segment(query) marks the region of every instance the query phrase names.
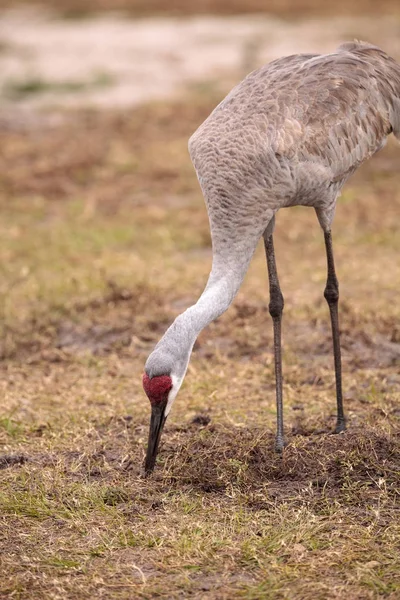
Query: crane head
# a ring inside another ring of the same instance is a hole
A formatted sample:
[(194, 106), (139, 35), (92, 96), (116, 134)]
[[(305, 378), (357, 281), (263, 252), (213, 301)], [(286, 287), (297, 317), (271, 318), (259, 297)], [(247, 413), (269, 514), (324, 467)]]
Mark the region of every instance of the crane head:
[(148, 443), (145, 465), (145, 470), (146, 476), (153, 471), (155, 463), (162, 431), (167, 417), (167, 407), (170, 397), (170, 393), (173, 388), (173, 381), (170, 375), (161, 375), (150, 378), (146, 371), (143, 375), (143, 388), (150, 401), (151, 407), (151, 416)]

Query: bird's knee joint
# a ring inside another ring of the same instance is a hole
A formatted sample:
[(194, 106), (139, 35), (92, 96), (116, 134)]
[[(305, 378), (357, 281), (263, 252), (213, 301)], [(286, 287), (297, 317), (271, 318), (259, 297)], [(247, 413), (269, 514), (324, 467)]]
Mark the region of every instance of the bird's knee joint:
[(271, 290), (271, 297), (269, 305), (269, 311), (272, 318), (280, 318), (282, 314), (284, 306), (284, 299), (282, 294), (279, 288), (273, 287)]
[(334, 304), (338, 302), (339, 298), (339, 290), (338, 283), (336, 282), (331, 282), (333, 283), (328, 283), (324, 291), (324, 296), (328, 304)]

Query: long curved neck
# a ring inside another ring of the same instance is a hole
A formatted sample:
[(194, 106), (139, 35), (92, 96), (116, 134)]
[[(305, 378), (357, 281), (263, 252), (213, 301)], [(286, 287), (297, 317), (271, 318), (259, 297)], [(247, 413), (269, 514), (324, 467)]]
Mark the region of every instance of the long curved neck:
[(160, 341), (158, 346), (179, 346), (179, 354), (190, 353), (196, 339), (200, 332), (211, 322), (225, 312), (232, 302), (239, 288), (245, 273), (230, 270), (223, 273), (213, 271), (210, 275), (207, 285), (197, 302), (178, 316)]
[(254, 247), (249, 252), (245, 252), (240, 258), (229, 262), (215, 261), (206, 286), (198, 301), (177, 317), (157, 345), (155, 351), (163, 351), (187, 363), (195, 341), (200, 332), (212, 321), (219, 317), (231, 304), (243, 280), (253, 253)]
[[(173, 383), (173, 387), (168, 396), (168, 401), (165, 411), (165, 417), (168, 413), (185, 376), (191, 353), (195, 340), (202, 329), (219, 316), (229, 307), (243, 279), (246, 269), (241, 270), (224, 270), (224, 274), (214, 269), (211, 273), (205, 289), (197, 302), (176, 318), (157, 345), (146, 363), (146, 368), (150, 375), (168, 371), (166, 365), (170, 364), (174, 368), (170, 372)], [(155, 366), (156, 372), (151, 368)]]
[(197, 302), (177, 317), (156, 346), (146, 361), (145, 370), (150, 378), (155, 376), (169, 374), (175, 381), (170, 397), (176, 395), (185, 375), (193, 346), (198, 335), (209, 323), (221, 315), (231, 304), (243, 280), (256, 247), (260, 234), (260, 227), (255, 228), (233, 244), (231, 238), (223, 238), (215, 242), (213, 237), (213, 266), (206, 287)]

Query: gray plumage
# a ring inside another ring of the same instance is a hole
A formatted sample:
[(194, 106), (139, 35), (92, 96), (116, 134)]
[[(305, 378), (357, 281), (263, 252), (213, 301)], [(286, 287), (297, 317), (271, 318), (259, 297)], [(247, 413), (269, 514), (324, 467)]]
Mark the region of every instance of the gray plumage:
[[(275, 213), (281, 208), (298, 205), (313, 207), (324, 230), (328, 256), (328, 283), (325, 292), (331, 311), (333, 331), (338, 330), (333, 314), (338, 292), (331, 248), (330, 231), (338, 195), (347, 178), (367, 159), (382, 147), (391, 131), (400, 139), (400, 66), (381, 49), (366, 43), (350, 42), (342, 45), (333, 53), (324, 55), (304, 54), (278, 59), (253, 72), (234, 88), (190, 138), (189, 150), (204, 196), (209, 216), (213, 249), (213, 266), (206, 288), (196, 304), (177, 317), (146, 362), (145, 370), (150, 378), (161, 375), (170, 375), (174, 382), (166, 410), (167, 414), (182, 382), (196, 337), (203, 328), (227, 309), (241, 284), (258, 241), (264, 235), (269, 263), (271, 299), (279, 304), (275, 325), (280, 318), (283, 306), (273, 255), (272, 237)], [(340, 350), (335, 349), (335, 366), (340, 366)], [(280, 330), (276, 329), (276, 344), (280, 344)]]

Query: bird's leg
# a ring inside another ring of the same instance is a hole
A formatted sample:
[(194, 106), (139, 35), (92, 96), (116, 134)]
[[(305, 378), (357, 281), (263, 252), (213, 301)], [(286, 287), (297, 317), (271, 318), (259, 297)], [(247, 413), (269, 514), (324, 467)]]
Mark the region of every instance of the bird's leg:
[(272, 233), (267, 237), (264, 236), (264, 242), (268, 269), (270, 297), (269, 310), (271, 316), (273, 320), (274, 338), (274, 350), (275, 366), (276, 388), (277, 420), (277, 430), (275, 448), (277, 452), (282, 453), (285, 443), (284, 438), (283, 419), (282, 382), (282, 365), (281, 342), (281, 326), (284, 301), (281, 291), (277, 272)]
[(324, 231), (327, 260), (328, 273), (326, 286), (324, 292), (324, 296), (329, 306), (331, 321), (333, 341), (336, 386), (337, 408), (337, 420), (335, 432), (339, 433), (345, 430), (346, 425), (343, 407), (342, 386), (341, 354), (338, 312), (339, 286), (335, 271), (332, 243), (331, 231)]

